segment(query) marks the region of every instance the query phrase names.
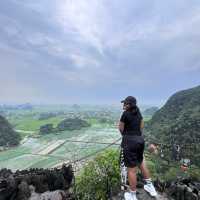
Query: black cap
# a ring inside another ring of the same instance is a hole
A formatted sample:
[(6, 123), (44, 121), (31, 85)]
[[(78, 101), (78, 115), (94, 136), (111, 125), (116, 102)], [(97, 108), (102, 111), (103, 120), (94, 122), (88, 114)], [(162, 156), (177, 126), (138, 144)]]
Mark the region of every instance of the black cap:
[(131, 96), (126, 97), (123, 101), (122, 99), (121, 103), (129, 103), (133, 105), (136, 105), (137, 102), (135, 97)]

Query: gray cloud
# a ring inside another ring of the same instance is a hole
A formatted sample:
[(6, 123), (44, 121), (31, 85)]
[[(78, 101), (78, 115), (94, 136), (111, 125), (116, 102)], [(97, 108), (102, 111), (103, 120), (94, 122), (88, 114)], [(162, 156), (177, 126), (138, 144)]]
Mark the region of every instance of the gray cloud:
[[(0, 91), (2, 95), (0, 102), (22, 102), (26, 101), (58, 103), (63, 102), (70, 103), (71, 101), (84, 102), (110, 103), (115, 102), (127, 95), (136, 95), (143, 103), (160, 103), (175, 91), (199, 84), (200, 66), (199, 40), (200, 32), (200, 2), (196, 0), (188, 1), (179, 0), (162, 2), (157, 0), (151, 1), (146, 0), (134, 2), (130, 0), (122, 1), (114, 0), (110, 2), (103, 0), (90, 1), (86, 0), (62, 0), (58, 1), (52, 0), (35, 1), (17, 0), (2, 0), (0, 4), (0, 36), (1, 84)], [(3, 83), (7, 86), (7, 90), (3, 87)]]

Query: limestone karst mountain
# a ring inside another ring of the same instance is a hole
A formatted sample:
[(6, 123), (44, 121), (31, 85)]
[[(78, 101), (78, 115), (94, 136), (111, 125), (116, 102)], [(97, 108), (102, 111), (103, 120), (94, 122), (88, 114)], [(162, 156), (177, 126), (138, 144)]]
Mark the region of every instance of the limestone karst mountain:
[[(163, 107), (154, 114), (152, 118), (149, 122), (146, 127), (146, 133), (147, 137), (150, 137), (155, 139), (159, 139), (160, 142), (164, 142), (170, 144), (176, 144), (184, 146), (188, 146), (188, 144), (194, 144), (193, 147), (195, 147), (195, 144), (198, 145), (200, 141), (200, 86), (185, 90), (180, 91), (171, 96)], [(191, 154), (195, 154), (193, 157), (193, 161), (198, 165), (198, 157), (200, 152), (197, 148), (193, 148)]]
[(15, 132), (10, 124), (4, 117), (0, 115), (0, 146), (11, 146), (16, 145), (18, 144), (20, 139), (20, 135), (16, 132)]

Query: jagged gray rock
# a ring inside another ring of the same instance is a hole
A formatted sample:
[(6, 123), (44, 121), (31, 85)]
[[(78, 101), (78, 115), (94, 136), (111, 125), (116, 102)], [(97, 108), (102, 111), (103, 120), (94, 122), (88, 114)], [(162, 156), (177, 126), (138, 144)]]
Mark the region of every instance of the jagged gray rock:
[(29, 189), (29, 186), (27, 182), (23, 181), (18, 185), (18, 199), (21, 200), (26, 200), (30, 197), (31, 193)]
[(63, 200), (70, 199), (66, 196), (68, 195), (62, 190), (50, 191), (45, 192), (41, 194), (35, 192), (35, 188), (34, 186), (30, 186), (31, 194), (31, 195), (28, 200)]
[[(158, 196), (156, 198), (152, 197), (145, 191), (143, 190), (145, 189), (139, 188), (137, 190), (137, 196), (138, 200), (154, 200), (152, 199), (157, 200), (155, 199), (160, 200), (173, 200), (173, 199), (169, 197), (164, 193), (158, 193)], [(117, 196), (113, 197), (112, 200), (122, 200), (122, 199), (124, 200), (123, 195), (125, 194), (122, 192)]]
[(70, 200), (71, 198), (69, 190), (72, 185), (72, 183), (74, 176), (72, 166), (67, 166), (63, 165), (61, 169), (32, 169), (19, 171), (19, 170), (14, 173), (10, 170), (6, 169), (0, 169), (0, 200), (29, 200), (30, 196), (32, 199), (30, 200)]

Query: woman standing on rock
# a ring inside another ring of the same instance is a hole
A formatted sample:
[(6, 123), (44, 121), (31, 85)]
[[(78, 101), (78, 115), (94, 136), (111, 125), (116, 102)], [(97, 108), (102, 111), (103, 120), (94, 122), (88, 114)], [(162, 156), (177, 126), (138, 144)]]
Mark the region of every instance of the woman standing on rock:
[(143, 175), (145, 183), (144, 188), (151, 196), (157, 196), (157, 193), (152, 183), (149, 172), (146, 166), (145, 161), (143, 158), (144, 149), (145, 143), (144, 139), (142, 135), (142, 129), (144, 128), (144, 124), (142, 116), (139, 109), (136, 104), (136, 100), (133, 96), (129, 96), (124, 100), (120, 102), (123, 103), (123, 109), (126, 110), (122, 113), (119, 124), (119, 131), (121, 132), (122, 136), (122, 141), (121, 146), (123, 150), (124, 163), (128, 170), (128, 178), (130, 187), (130, 191), (124, 193), (125, 200), (137, 200), (136, 193), (137, 178), (136, 175), (136, 167), (139, 167)]

